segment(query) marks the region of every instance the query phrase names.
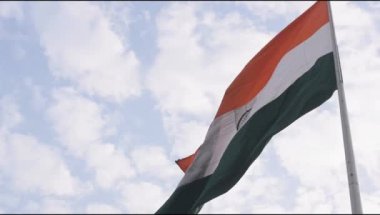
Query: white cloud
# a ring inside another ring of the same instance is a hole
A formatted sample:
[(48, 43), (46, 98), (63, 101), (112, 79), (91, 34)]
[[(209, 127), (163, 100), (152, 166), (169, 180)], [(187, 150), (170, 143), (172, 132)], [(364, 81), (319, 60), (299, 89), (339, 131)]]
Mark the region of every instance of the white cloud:
[(136, 177), (126, 183), (120, 184), (119, 188), (121, 191), (122, 198), (120, 203), (126, 207), (129, 213), (154, 213), (164, 202), (174, 190), (178, 183), (177, 179), (183, 174), (179, 167), (171, 160), (169, 160), (162, 147), (147, 145), (142, 145), (138, 146), (134, 146), (129, 154), (136, 170)]
[(369, 4), (367, 5), (370, 7), (374, 9), (375, 9), (375, 10), (380, 8), (380, 4), (378, 2), (374, 1), (370, 1), (365, 3)]
[(40, 42), (45, 51), (45, 54), (48, 58), (50, 67), (53, 73), (56, 77), (71, 81), (82, 90), (90, 95), (96, 95), (111, 101), (120, 102), (132, 96), (140, 94), (140, 84), (138, 70), (139, 62), (135, 56), (134, 52), (124, 47), (121, 38), (112, 30), (110, 22), (97, 5), (87, 2), (80, 2), (70, 3), (66, 2), (52, 3), (45, 3), (35, 4), (33, 8), (34, 19), (35, 25), (40, 35)]
[(372, 195), (365, 194), (361, 196), (363, 201), (363, 212), (369, 214), (374, 214), (379, 213), (380, 209), (380, 193), (379, 191), (375, 191), (377, 192), (370, 194)]
[(39, 213), (48, 214), (68, 214), (73, 213), (69, 204), (69, 203), (63, 200), (49, 199), (45, 199), (41, 204), (39, 209), (38, 211)]
[(22, 117), (18, 110), (18, 107), (13, 98), (9, 96), (0, 98), (0, 120), (1, 118), (0, 143), (0, 172), (6, 177), (10, 179), (11, 186), (15, 189), (20, 191), (41, 193), (49, 195), (72, 195), (80, 193), (79, 181), (72, 176), (69, 170), (57, 151), (46, 145), (38, 142), (36, 138), (32, 136), (13, 132), (11, 129), (22, 121)]
[(88, 166), (94, 170), (96, 175), (96, 181), (101, 187), (106, 188), (114, 187), (117, 181), (127, 179), (135, 174), (134, 170), (131, 165), (129, 159), (125, 156), (123, 152), (118, 149), (113, 144), (105, 142), (105, 135), (109, 128), (107, 120), (103, 113), (102, 109), (97, 103), (82, 96), (74, 90), (70, 88), (57, 89), (53, 94), (54, 101), (48, 111), (49, 117), (53, 124), (54, 129), (58, 135), (60, 142), (77, 158), (85, 160)]
[[(16, 194), (11, 194), (4, 192), (3, 191), (0, 195), (0, 200), (1, 204), (0, 207), (4, 209), (4, 212), (10, 212), (8, 208), (15, 208), (19, 206), (21, 201), (20, 200), (20, 196)], [(1, 184), (0, 186), (3, 187)], [(6, 210), (8, 209), (8, 211)]]
[(126, 45), (130, 44), (129, 41), (128, 35), (130, 35), (130, 28), (131, 24), (135, 21), (135, 17), (133, 17), (131, 13), (132, 9), (131, 4), (130, 2), (126, 2), (112, 1), (104, 2), (98, 1), (100, 2), (96, 2), (102, 10), (104, 14), (109, 20), (110, 26), (113, 31), (121, 38), (125, 46)]
[[(269, 38), (267, 34), (257, 31), (252, 24), (237, 13), (231, 13), (219, 18), (211, 11), (201, 11), (195, 4), (183, 3), (174, 3), (160, 13), (157, 23), (159, 33), (158, 38), (159, 53), (148, 78), (148, 82), (153, 93), (159, 101), (159, 105), (162, 111), (173, 113), (177, 112), (205, 116), (215, 113), (215, 108), (219, 103), (224, 92), (228, 85), (258, 49)], [(195, 13), (200, 13), (199, 18)], [(232, 27), (235, 31), (229, 31)]]
[(79, 193), (78, 181), (73, 178), (69, 170), (57, 152), (54, 151), (47, 146), (39, 143), (33, 137), (19, 134), (12, 134), (7, 138), (8, 142), (6, 146), (7, 150), (4, 157), (2, 159), (2, 170), (4, 174), (11, 178), (12, 183), (16, 189), (23, 191), (39, 192), (47, 194), (60, 195), (73, 195)]
[(106, 188), (110, 188), (118, 184), (117, 182), (123, 181), (135, 175), (135, 171), (131, 165), (129, 160), (121, 151), (117, 150), (113, 144), (94, 144), (88, 149), (87, 154), (86, 161), (90, 167), (94, 168), (96, 172), (96, 180), (100, 186)]
[(162, 147), (156, 146), (142, 146), (138, 147), (130, 153), (131, 158), (134, 162), (134, 166), (135, 166), (138, 173), (142, 176), (161, 180), (164, 182), (172, 181), (173, 178), (179, 178), (182, 173), (182, 171), (178, 168), (174, 162), (169, 160), (164, 151)]
[[(342, 187), (342, 189), (340, 191), (336, 192), (332, 195), (327, 195), (329, 203), (333, 206), (333, 209), (334, 213), (350, 213), (351, 211), (350, 199), (349, 194), (350, 196), (349, 191), (347, 188), (348, 185), (346, 183), (341, 185)], [(363, 195), (363, 191), (361, 194)], [(364, 203), (363, 201), (362, 199), (362, 203)]]
[(160, 52), (157, 57), (150, 76), (148, 82), (153, 93), (159, 100), (159, 104), (162, 111), (180, 111), (200, 114), (204, 111), (213, 111), (210, 102), (205, 92), (203, 93), (201, 75), (206, 73), (200, 68), (203, 50), (199, 47), (198, 42), (199, 36), (194, 33), (197, 23), (197, 19), (195, 15), (195, 6), (188, 4), (173, 4), (171, 7), (161, 12), (157, 22), (159, 34), (158, 41), (158, 45)]
[(143, 182), (130, 183), (124, 185), (122, 190), (123, 202), (128, 209), (128, 213), (153, 213), (158, 210), (158, 209), (164, 202), (170, 194), (169, 192), (165, 192), (160, 186), (147, 182), (143, 181)]
[(297, 196), (296, 203), (294, 211), (295, 214), (300, 213), (332, 213), (333, 208), (331, 203), (328, 200), (326, 194), (322, 190), (318, 189), (306, 189), (302, 187), (297, 190), (298, 195)]
[(172, 153), (176, 158), (182, 158), (187, 156), (196, 151), (196, 150), (203, 141), (204, 139), (209, 125), (201, 121), (197, 120), (190, 120), (180, 116), (172, 114), (171, 116), (170, 114), (166, 115), (164, 113), (163, 117), (164, 127), (167, 132), (169, 137), (174, 143)]
[[(362, 9), (353, 2), (332, 2), (332, 10), (334, 22), (336, 30), (336, 35), (338, 42), (339, 47), (339, 51), (344, 55), (353, 55), (357, 47), (361, 47), (369, 50), (364, 50), (369, 52), (372, 42), (376, 42), (376, 26), (373, 19), (372, 21), (371, 13)], [(349, 56), (341, 57), (343, 59)], [(347, 80), (356, 80), (351, 78)], [(354, 32), (355, 30), (355, 34), (351, 34)]]
[(54, 127), (61, 140), (67, 147), (78, 155), (83, 156), (91, 144), (101, 141), (102, 135), (102, 131), (106, 123), (103, 117), (99, 106), (94, 102), (82, 96), (71, 88), (64, 88), (54, 91), (53, 96), (55, 102), (49, 110), (49, 115), (53, 122)]
[(254, 2), (239, 2), (239, 4), (245, 5), (253, 14), (259, 17), (264, 21), (270, 20), (274, 18), (280, 18), (278, 17), (284, 18), (288, 21), (291, 21), (297, 17), (315, 2), (311, 2), (289, 1), (284, 2), (278, 1), (256, 1)]
[(222, 98), (224, 92), (228, 85), (265, 42), (269, 39), (269, 34), (259, 31), (252, 25), (251, 21), (234, 12), (218, 17), (213, 11), (201, 9), (201, 4), (189, 3), (173, 3), (161, 11), (157, 19), (159, 52), (147, 78), (149, 88), (157, 100), (159, 108), (164, 115), (165, 128), (175, 146), (172, 153), (177, 156), (186, 156), (193, 152), (202, 143), (209, 124)]
[(13, 18), (19, 21), (20, 21), (23, 19), (24, 15), (21, 2), (17, 2), (3, 1), (4, 2), (0, 2), (0, 18), (11, 19)]
[(40, 205), (34, 200), (30, 200), (25, 204), (24, 205), (24, 209), (25, 213), (28, 212), (28, 213), (32, 213), (32, 211), (38, 211), (40, 207)]
[(119, 209), (111, 205), (106, 204), (102, 203), (95, 203), (88, 205), (86, 208), (86, 213), (93, 214), (119, 214), (123, 212)]

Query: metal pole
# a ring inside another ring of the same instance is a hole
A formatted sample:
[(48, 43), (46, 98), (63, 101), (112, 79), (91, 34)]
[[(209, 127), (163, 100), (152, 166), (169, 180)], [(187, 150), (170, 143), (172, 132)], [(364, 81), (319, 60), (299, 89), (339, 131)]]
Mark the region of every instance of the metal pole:
[(344, 143), (345, 155), (347, 171), (349, 188), (351, 204), (351, 209), (353, 214), (362, 214), (362, 208), (358, 181), (353, 149), (350, 130), (345, 97), (340, 61), (338, 49), (335, 35), (335, 31), (331, 9), (330, 1), (328, 1), (328, 8), (331, 31), (333, 43), (333, 53), (335, 65), (339, 103), (341, 119), (343, 137)]

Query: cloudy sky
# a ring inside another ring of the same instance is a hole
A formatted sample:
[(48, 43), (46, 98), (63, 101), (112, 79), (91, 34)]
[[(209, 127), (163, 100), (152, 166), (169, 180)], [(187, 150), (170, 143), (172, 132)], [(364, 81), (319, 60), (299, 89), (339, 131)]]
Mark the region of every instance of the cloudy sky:
[[(314, 2), (59, 2), (0, 2), (0, 213), (154, 213), (174, 191), (183, 174), (173, 160), (192, 154), (202, 142), (226, 88), (245, 65), (269, 40)], [(350, 213), (350, 206), (337, 96), (335, 92), (332, 98), (291, 125), (273, 138), (259, 158), (235, 187), (226, 194), (215, 199), (204, 206), (201, 213)], [(380, 212), (380, 76), (380, 2), (333, 2), (332, 6), (345, 84), (348, 108), (364, 212)]]

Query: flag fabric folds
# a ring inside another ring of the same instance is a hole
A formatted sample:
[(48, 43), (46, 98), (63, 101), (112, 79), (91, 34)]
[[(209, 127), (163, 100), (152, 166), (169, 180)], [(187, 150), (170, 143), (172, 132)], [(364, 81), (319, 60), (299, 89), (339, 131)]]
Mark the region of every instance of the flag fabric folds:
[(272, 137), (306, 113), (319, 106), (331, 97), (333, 93), (337, 88), (334, 65), (333, 47), (327, 3), (321, 0), (313, 5), (277, 35), (251, 59), (227, 89), (214, 119), (209, 128), (204, 142), (194, 154), (177, 162), (185, 174), (174, 192), (157, 213), (196, 213), (204, 203), (226, 192), (236, 184), (259, 155)]

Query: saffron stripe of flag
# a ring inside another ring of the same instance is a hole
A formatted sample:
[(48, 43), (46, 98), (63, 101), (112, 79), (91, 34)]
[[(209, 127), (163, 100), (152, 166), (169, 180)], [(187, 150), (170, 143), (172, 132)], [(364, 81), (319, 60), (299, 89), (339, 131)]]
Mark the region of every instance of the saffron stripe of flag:
[(227, 89), (216, 115), (209, 128), (204, 142), (194, 154), (177, 162), (185, 174), (175, 191), (157, 213), (194, 213), (206, 202), (228, 191), (238, 182), (252, 163), (260, 154), (271, 138), (303, 115), (320, 105), (331, 97), (336, 88), (336, 84), (331, 33), (327, 6), (327, 2), (317, 2), (276, 36), (257, 54), (250, 61)]

